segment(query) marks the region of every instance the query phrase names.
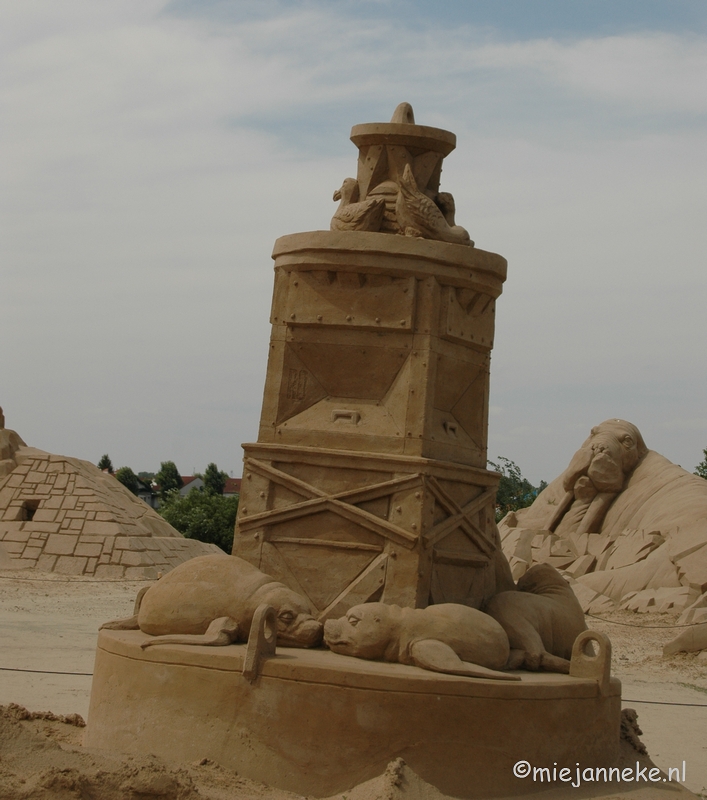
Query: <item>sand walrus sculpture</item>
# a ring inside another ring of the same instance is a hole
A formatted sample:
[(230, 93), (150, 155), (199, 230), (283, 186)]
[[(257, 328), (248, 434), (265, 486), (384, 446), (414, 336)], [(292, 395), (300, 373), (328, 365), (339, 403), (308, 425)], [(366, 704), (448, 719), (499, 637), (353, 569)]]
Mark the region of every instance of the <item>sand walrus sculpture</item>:
[(602, 612), (616, 605), (634, 611), (681, 612), (692, 607), (707, 590), (707, 482), (647, 447), (638, 428), (629, 421), (613, 418), (594, 427), (563, 473), (542, 490), (529, 507), (509, 512), (499, 524), (502, 548), (516, 580), (535, 563), (547, 562), (567, 573), (585, 611)]
[(627, 478), (648, 451), (639, 431), (634, 425), (624, 420), (610, 419), (592, 428), (589, 437), (574, 455), (561, 479), (565, 494), (548, 524), (548, 529), (559, 534), (575, 530), (579, 533), (599, 531), (609, 508), (616, 497), (624, 488)]
[(224, 554), (212, 554), (194, 558), (180, 565), (138, 595), (134, 617), (105, 623), (101, 629), (137, 629), (156, 638), (144, 642), (143, 647), (160, 644), (228, 645), (232, 642), (247, 640), (254, 613), (262, 603), (274, 607), (277, 618), (277, 643), (284, 646), (311, 647), (320, 644), (322, 636), (322, 624), (313, 618), (309, 603), (301, 596), (242, 559)]
[(648, 449), (638, 428), (625, 420), (609, 419), (591, 429), (590, 436), (573, 456), (564, 472), (540, 493), (531, 506), (509, 514), (498, 527), (504, 529), (516, 527), (548, 530), (563, 538), (571, 534), (595, 533), (618, 534), (627, 528), (664, 531), (693, 524), (698, 520), (707, 518), (707, 482), (683, 469), (658, 453)]
[(587, 628), (583, 611), (569, 584), (555, 568), (548, 564), (537, 564), (530, 569), (518, 580), (517, 591), (507, 591), (497, 594), (486, 604), (485, 611), (500, 623), (508, 636), (511, 651), (508, 666), (514, 668), (569, 673), (571, 653), (576, 637)]
[(489, 616), (475, 609), (459, 604), (440, 604), (421, 609), (413, 609), (376, 602), (353, 606), (343, 618), (324, 622), (324, 642), (333, 652), (365, 659), (393, 662), (416, 666), (433, 671), (473, 677), (506, 680), (519, 680), (519, 676), (497, 671), (507, 663), (510, 650), (507, 636), (501, 626)]

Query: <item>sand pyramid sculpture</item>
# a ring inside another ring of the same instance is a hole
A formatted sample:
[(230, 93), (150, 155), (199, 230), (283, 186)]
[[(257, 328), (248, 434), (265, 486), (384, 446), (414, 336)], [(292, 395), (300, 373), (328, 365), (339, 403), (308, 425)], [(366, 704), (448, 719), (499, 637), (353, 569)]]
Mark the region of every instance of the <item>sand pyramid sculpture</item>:
[(707, 622), (707, 481), (688, 472), (646, 446), (638, 427), (624, 420), (612, 419), (595, 426), (564, 472), (547, 486), (530, 507), (509, 514), (498, 524), (504, 550), (516, 580), (533, 564), (547, 562), (564, 572), (584, 608), (592, 614), (617, 608), (641, 612), (682, 613), (681, 623)]
[(52, 454), (26, 445), (16, 433), (4, 428), (4, 419), (0, 408), (0, 569), (26, 569), (110, 579), (151, 579), (193, 557), (221, 551), (214, 545), (185, 538), (144, 502), (136, 497), (110, 474), (102, 472), (90, 462), (75, 458)]

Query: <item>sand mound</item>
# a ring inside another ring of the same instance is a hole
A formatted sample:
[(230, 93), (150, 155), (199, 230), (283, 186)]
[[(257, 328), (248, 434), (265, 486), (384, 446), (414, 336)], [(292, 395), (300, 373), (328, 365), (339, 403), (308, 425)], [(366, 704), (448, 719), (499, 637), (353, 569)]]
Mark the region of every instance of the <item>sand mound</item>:
[[(47, 712), (31, 712), (19, 705), (0, 706), (0, 800), (136, 800), (294, 800), (303, 800), (299, 796), (242, 778), (208, 760), (176, 767), (152, 756), (137, 757), (107, 754), (83, 748), (80, 744), (84, 722), (79, 715), (60, 716)], [(382, 775), (336, 796), (337, 800), (427, 800), (449, 800), (446, 796), (422, 780), (400, 758), (390, 763)]]
[[(0, 706), (0, 800), (305, 800), (299, 796), (248, 780), (206, 759), (194, 764), (172, 765), (152, 756), (137, 757), (87, 750), (80, 745), (83, 721), (79, 715), (60, 716), (47, 712), (29, 712), (20, 705)], [(399, 758), (391, 762), (382, 775), (327, 800), (452, 800), (419, 777)], [(688, 800), (696, 796), (677, 784), (671, 784), (669, 790), (655, 784), (640, 789), (598, 785), (585, 785), (570, 792), (575, 800), (594, 798), (608, 800), (665, 800), (667, 796)], [(639, 738), (641, 733), (634, 711), (626, 710), (623, 715), (620, 766), (654, 766)], [(535, 800), (563, 800), (568, 796), (566, 786), (534, 794)]]
[(53, 737), (53, 728), (40, 725), (48, 721), (60, 726), (77, 726), (77, 720), (50, 714), (32, 714), (19, 706), (0, 707), (0, 800), (70, 800), (96, 798), (103, 800), (125, 800), (135, 798), (173, 798), (177, 800), (195, 800), (201, 796), (188, 773), (180, 769), (170, 769), (153, 757), (117, 759), (81, 750), (79, 746), (66, 743), (67, 736)]
[(399, 758), (391, 762), (382, 775), (363, 783), (349, 791), (337, 795), (327, 800), (373, 800), (449, 800), (449, 797), (421, 779), (416, 773), (409, 768), (403, 759)]

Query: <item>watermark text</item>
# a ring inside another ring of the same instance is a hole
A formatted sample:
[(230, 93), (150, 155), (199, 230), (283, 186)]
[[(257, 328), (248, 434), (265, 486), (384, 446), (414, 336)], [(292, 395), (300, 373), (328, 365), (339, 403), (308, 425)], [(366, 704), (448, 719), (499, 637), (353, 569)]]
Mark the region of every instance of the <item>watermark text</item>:
[(666, 778), (657, 767), (641, 766), (637, 760), (635, 767), (586, 767), (582, 768), (578, 762), (572, 767), (558, 767), (556, 762), (550, 767), (533, 766), (526, 760), (519, 760), (513, 767), (514, 776), (521, 779), (529, 778), (536, 782), (545, 783), (559, 782), (568, 783), (577, 789), (582, 783), (599, 782), (674, 782), (685, 782), (686, 776), (686, 761), (682, 762), (682, 768), (675, 767), (668, 768)]

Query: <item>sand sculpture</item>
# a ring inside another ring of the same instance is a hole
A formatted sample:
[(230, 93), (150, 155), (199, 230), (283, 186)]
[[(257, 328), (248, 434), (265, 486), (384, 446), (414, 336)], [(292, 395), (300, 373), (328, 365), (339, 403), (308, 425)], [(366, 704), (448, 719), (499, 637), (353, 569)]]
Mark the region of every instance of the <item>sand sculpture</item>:
[[(374, 777), (394, 758), (401, 757), (426, 781), (455, 798), (532, 792), (533, 786), (512, 777), (515, 761), (611, 764), (619, 754), (620, 684), (609, 676), (610, 644), (604, 635), (584, 630), (574, 643), (568, 674), (504, 673), (510, 651), (507, 632), (483, 608), (502, 591), (531, 599), (532, 592), (517, 591), (493, 517), (498, 474), (486, 470), (489, 367), (496, 303), (506, 276), (505, 258), (476, 248), (455, 219), (454, 197), (439, 190), (442, 161), (457, 144), (451, 132), (415, 124), (411, 106), (401, 103), (390, 122), (355, 125), (350, 137), (359, 150), (357, 177), (344, 180), (330, 230), (284, 236), (276, 241), (270, 348), (258, 441), (244, 445), (244, 474), (233, 548), (233, 588), (224, 587), (223, 558), (204, 559), (173, 572), (146, 593), (137, 612), (138, 629), (100, 631), (86, 738), (89, 747), (158, 754), (175, 759), (211, 758), (247, 777), (302, 794), (326, 797)], [(331, 649), (275, 647), (272, 580), (289, 588), (317, 620), (306, 619), (307, 631), (323, 623)], [(553, 649), (566, 658), (564, 642), (552, 626), (563, 621), (545, 608), (535, 621), (544, 650), (523, 639), (529, 665), (550, 666)], [(185, 643), (224, 643), (243, 631), (257, 601), (247, 643), (205, 648)], [(157, 648), (151, 633), (180, 637)], [(206, 582), (200, 579), (202, 564), (216, 570)], [(547, 587), (532, 586), (539, 600), (548, 599)], [(240, 603), (251, 604), (241, 620)], [(148, 630), (148, 614), (159, 623)]]
[(101, 628), (117, 630), (139, 630), (153, 637), (142, 646), (161, 644), (225, 645), (237, 641), (246, 641), (257, 608), (263, 604), (274, 607), (277, 618), (277, 640), (282, 646), (311, 647), (320, 643), (322, 636), (322, 624), (313, 619), (308, 602), (285, 586), (241, 559), (221, 553), (194, 558), (182, 564), (138, 596), (135, 616), (106, 623)]
[(473, 246), (468, 233), (463, 227), (449, 224), (443, 212), (443, 208), (449, 213), (451, 209), (432, 199), (420, 191), (410, 165), (406, 164), (404, 168), (395, 207), (397, 223), (404, 235), (445, 241), (468, 246)]
[(379, 231), (381, 226), (385, 209), (385, 201), (381, 198), (372, 197), (362, 202), (358, 202), (359, 193), (358, 182), (353, 178), (345, 178), (341, 188), (334, 193), (333, 199), (340, 202), (339, 207), (332, 218), (330, 225), (330, 230), (340, 230)]
[[(0, 563), (4, 569), (33, 569), (70, 575), (84, 575), (107, 579), (136, 579), (155, 578), (192, 557), (221, 551), (216, 546), (185, 538), (144, 502), (136, 497), (112, 476), (83, 460), (49, 453), (25, 445), (15, 432), (0, 429), (3, 463), (13, 462), (13, 469), (0, 479)], [(5, 458), (7, 442), (11, 442), (12, 458)]]
[(1, 407), (0, 410), (0, 480), (15, 469), (17, 465), (14, 455), (20, 447), (26, 447), (26, 444), (16, 432), (5, 428), (5, 418)]
[(685, 630), (680, 632), (677, 637), (666, 644), (663, 649), (663, 655), (672, 655), (682, 652), (699, 652), (707, 649), (707, 623), (695, 624)]
[(518, 581), (516, 591), (501, 592), (491, 599), (485, 608), (486, 612), (500, 623), (508, 637), (511, 650), (508, 667), (569, 673), (572, 650), (576, 639), (586, 628), (584, 613), (570, 586), (553, 566), (546, 564), (537, 564), (529, 569)]
[(473, 677), (507, 680), (520, 680), (518, 676), (498, 671), (506, 666), (510, 652), (507, 635), (501, 626), (491, 617), (475, 609), (456, 604), (440, 604), (421, 609), (412, 609), (380, 603), (369, 603), (352, 607), (344, 617), (336, 620), (327, 620), (324, 627), (324, 641), (333, 652), (360, 658), (415, 665), (433, 671)]
[(596, 613), (616, 606), (637, 611), (684, 611), (681, 624), (707, 618), (707, 481), (689, 473), (646, 446), (638, 429), (627, 421), (613, 419), (596, 426), (563, 473), (546, 488), (530, 507), (508, 514), (499, 526), (504, 548), (516, 579), (536, 563), (549, 563), (562, 570), (569, 579), (584, 609)]
[[(258, 442), (245, 445), (244, 476), (233, 552), (310, 599), (319, 620), (338, 617), (355, 604), (378, 600), (411, 608), (452, 601), (477, 607), (500, 590), (514, 588), (511, 574), (500, 547), (492, 510), (498, 476), (486, 470), (489, 358), (493, 342), (495, 304), (507, 272), (504, 258), (469, 246), (448, 243), (434, 226), (419, 224), (409, 237), (398, 220), (400, 187), (414, 179), (426, 202), (433, 205), (449, 230), (440, 205), (453, 206), (451, 195), (438, 192), (442, 161), (455, 147), (455, 136), (447, 131), (416, 125), (409, 104), (400, 105), (391, 122), (354, 125), (351, 138), (359, 149), (358, 178), (344, 181), (341, 207), (332, 219), (332, 230), (285, 236), (276, 241), (271, 343)], [(385, 208), (378, 233), (365, 229), (383, 199)], [(348, 225), (360, 213), (364, 221), (358, 230)]]

